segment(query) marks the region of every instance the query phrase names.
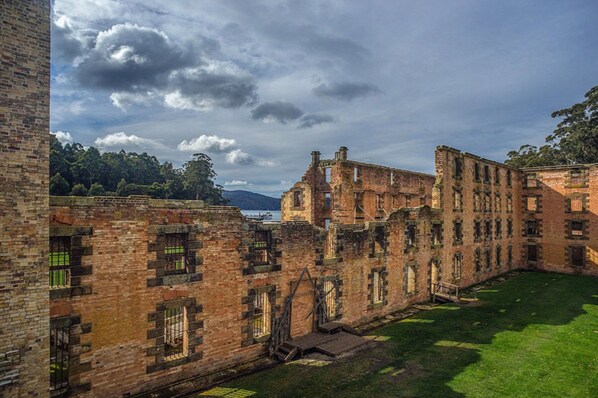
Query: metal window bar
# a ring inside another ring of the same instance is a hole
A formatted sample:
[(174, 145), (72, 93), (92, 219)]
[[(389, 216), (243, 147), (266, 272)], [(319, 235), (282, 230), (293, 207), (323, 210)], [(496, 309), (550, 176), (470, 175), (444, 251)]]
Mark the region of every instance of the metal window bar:
[(187, 355), (187, 332), (186, 311), (185, 307), (176, 307), (167, 309), (164, 312), (164, 358), (166, 361), (176, 359)]
[(323, 285), (325, 310), (326, 318), (327, 321), (331, 321), (335, 319), (336, 315), (336, 307), (337, 295), (335, 283), (332, 281), (324, 281)]
[(165, 260), (165, 270), (166, 274), (171, 274), (186, 273), (188, 269), (187, 242), (187, 234), (167, 234), (165, 238), (165, 246), (164, 250)]
[(70, 255), (71, 247), (70, 237), (51, 237), (50, 240), (49, 263), (49, 286), (58, 288), (70, 286)]
[(271, 231), (255, 231), (255, 240), (253, 246), (253, 251), (254, 263), (257, 265), (266, 265), (274, 263), (273, 259), (272, 250), (272, 238)]
[(70, 327), (50, 328), (50, 386), (51, 390), (56, 390), (68, 387), (69, 361)]
[(270, 335), (271, 319), (271, 309), (268, 294), (267, 292), (262, 292), (264, 293), (257, 294), (254, 299), (253, 337), (261, 337)]

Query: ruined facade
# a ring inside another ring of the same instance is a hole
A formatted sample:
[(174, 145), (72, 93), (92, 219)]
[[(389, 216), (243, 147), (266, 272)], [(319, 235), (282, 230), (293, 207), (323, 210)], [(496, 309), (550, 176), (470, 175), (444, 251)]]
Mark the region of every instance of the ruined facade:
[(0, 98), (0, 315), (0, 396), (49, 396), (48, 370), (50, 365), (48, 322), (49, 311), (47, 254), (48, 246), (48, 191), (50, 40), (49, 1), (32, 0), (27, 2), (7, 0), (0, 2), (0, 89), (2, 94)]
[[(0, 149), (2, 156), (0, 179), (0, 310), (0, 396), (127, 396), (150, 393), (161, 387), (172, 386), (172, 392), (218, 380), (236, 373), (225, 370), (267, 356), (269, 343), (282, 314), (289, 314), (289, 337), (305, 335), (324, 322), (334, 320), (357, 326), (429, 299), (433, 290), (442, 283), (464, 288), (517, 268), (598, 275), (597, 253), (598, 164), (519, 170), (448, 147), (438, 147), (435, 156), (435, 176), (350, 161), (343, 146), (332, 160), (322, 160), (316, 151), (302, 180), (283, 196), (283, 223), (269, 224), (246, 220), (237, 208), (204, 205), (201, 201), (155, 200), (145, 197), (48, 197), (49, 7), (48, 1), (4, 1), (1, 5), (2, 84), (9, 88), (1, 100)], [(310, 279), (298, 279), (309, 271)]]
[(348, 148), (341, 147), (333, 159), (327, 160), (320, 159), (320, 152), (312, 151), (312, 161), (302, 179), (283, 195), (281, 203), (282, 221), (306, 221), (321, 227), (333, 224), (349, 224), (383, 220), (387, 218), (391, 212), (400, 208), (424, 205), (430, 205), (434, 176), (426, 174), (348, 160)]

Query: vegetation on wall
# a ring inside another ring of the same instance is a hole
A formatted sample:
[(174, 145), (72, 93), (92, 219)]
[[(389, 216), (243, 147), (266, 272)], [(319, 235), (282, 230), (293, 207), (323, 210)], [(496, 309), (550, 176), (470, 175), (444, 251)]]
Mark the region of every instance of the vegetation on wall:
[(516, 168), (541, 166), (598, 163), (598, 86), (595, 86), (585, 94), (585, 100), (570, 107), (553, 113), (551, 117), (562, 119), (552, 134), (546, 137), (546, 144), (540, 147), (529, 145), (522, 145), (518, 151), (512, 151), (507, 154), (508, 159), (505, 163)]
[(158, 159), (145, 153), (125, 152), (126, 151), (100, 153), (98, 149), (93, 147), (86, 148), (77, 143), (63, 145), (52, 135), (50, 150), (50, 195), (99, 196), (109, 195), (114, 196), (148, 195), (154, 198), (190, 199), (203, 200), (211, 204), (225, 204), (226, 200), (222, 196), (223, 187), (214, 183), (216, 175), (211, 158), (203, 153), (196, 154), (180, 168), (176, 168), (169, 162), (160, 163)]

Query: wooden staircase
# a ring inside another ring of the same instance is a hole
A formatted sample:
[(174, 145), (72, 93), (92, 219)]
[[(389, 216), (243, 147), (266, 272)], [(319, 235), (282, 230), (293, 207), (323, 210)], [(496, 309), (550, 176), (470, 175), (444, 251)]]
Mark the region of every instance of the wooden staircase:
[(459, 287), (460, 286), (444, 282), (439, 282), (435, 283), (432, 283), (432, 302), (457, 302), (460, 300), (459, 293)]
[(291, 360), (296, 356), (298, 351), (298, 347), (294, 346), (291, 342), (286, 341), (278, 347), (277, 351), (274, 352), (274, 356), (278, 359), (283, 362), (287, 362)]

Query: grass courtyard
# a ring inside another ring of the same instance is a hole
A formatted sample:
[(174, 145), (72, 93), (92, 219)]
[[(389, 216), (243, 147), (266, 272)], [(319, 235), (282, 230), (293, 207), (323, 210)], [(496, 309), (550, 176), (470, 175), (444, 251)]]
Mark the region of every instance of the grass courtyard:
[(443, 305), (381, 328), (371, 333), (378, 342), (376, 346), (349, 357), (331, 362), (299, 360), (235, 380), (205, 392), (200, 396), (250, 397), (598, 397), (598, 279), (589, 277), (538, 273), (524, 273), (502, 283), (478, 292), (479, 305), (460, 306), (455, 304)]

